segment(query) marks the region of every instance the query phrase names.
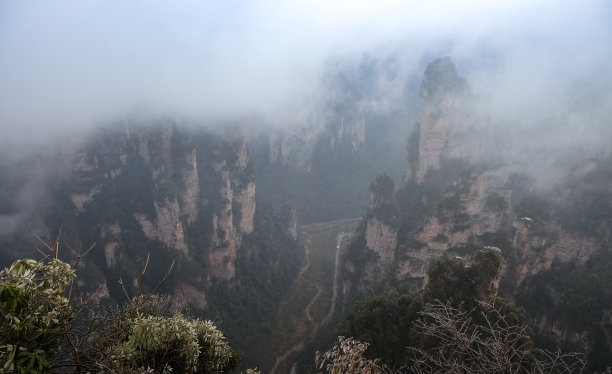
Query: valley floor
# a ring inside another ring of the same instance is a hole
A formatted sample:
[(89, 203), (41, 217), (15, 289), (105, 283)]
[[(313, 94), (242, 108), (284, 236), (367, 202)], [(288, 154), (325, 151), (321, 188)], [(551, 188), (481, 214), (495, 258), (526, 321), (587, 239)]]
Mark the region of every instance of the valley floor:
[(300, 239), (306, 248), (306, 254), (301, 270), (289, 291), (281, 303), (277, 312), (273, 335), (270, 339), (270, 355), (262, 361), (262, 372), (277, 373), (289, 373), (293, 364), (293, 358), (301, 351), (306, 343), (314, 336), (321, 325), (327, 320), (331, 318), (334, 311), (333, 305), (337, 294), (337, 287), (333, 287), (337, 279), (337, 262), (339, 258), (339, 252), (348, 242), (349, 235), (353, 232), (360, 218), (353, 218), (308, 225), (300, 228)]

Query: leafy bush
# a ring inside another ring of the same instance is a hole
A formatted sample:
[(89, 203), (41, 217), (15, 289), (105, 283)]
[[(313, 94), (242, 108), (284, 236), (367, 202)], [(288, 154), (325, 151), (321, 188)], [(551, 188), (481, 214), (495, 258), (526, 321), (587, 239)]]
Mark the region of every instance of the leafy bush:
[(422, 308), (421, 301), (406, 294), (401, 294), (392, 291), (378, 296), (372, 296), (355, 304), (345, 319), (338, 326), (335, 333), (339, 336), (350, 336), (361, 341), (369, 343), (371, 347), (365, 356), (372, 359), (379, 358), (385, 363), (392, 365), (401, 363), (407, 359), (405, 347), (411, 345), (411, 326), (419, 317), (418, 313)]
[[(151, 294), (134, 297), (124, 309), (91, 307), (85, 302), (72, 307), (69, 298), (63, 294), (76, 275), (71, 266), (55, 258), (44, 263), (29, 259), (17, 261), (0, 273), (0, 373), (41, 373), (74, 371), (94, 373), (99, 372), (141, 373), (145, 372), (164, 373), (192, 373), (215, 374), (229, 373), (240, 365), (241, 357), (228, 345), (226, 336), (210, 322), (187, 317), (176, 311), (167, 298), (160, 298)], [(247, 372), (255, 374), (255, 369)]]
[(363, 358), (363, 354), (370, 344), (350, 338), (345, 338), (340, 335), (338, 343), (333, 348), (333, 349), (322, 354), (317, 352), (316, 359), (317, 369), (325, 369), (328, 374), (364, 374), (381, 372), (377, 362), (379, 360), (371, 360)]
[(36, 373), (48, 371), (50, 361), (60, 348), (60, 341), (65, 328), (69, 325), (72, 312), (68, 299), (64, 295), (64, 291), (75, 275), (70, 266), (56, 259), (51, 260), (47, 263), (39, 262), (29, 259), (13, 262), (10, 268), (0, 271), (0, 318), (1, 322), (0, 333), (0, 373)]
[(238, 366), (240, 360), (238, 354), (230, 348), (226, 341), (226, 337), (211, 322), (188, 318), (180, 314), (168, 317), (150, 315), (146, 316), (138, 312), (134, 317), (128, 318), (117, 326), (124, 333), (115, 335), (119, 341), (106, 341), (107, 347), (111, 349), (107, 354), (106, 359), (95, 363), (102, 373), (109, 369), (126, 373), (140, 373), (144, 369), (151, 369), (155, 372), (206, 373), (227, 373)]

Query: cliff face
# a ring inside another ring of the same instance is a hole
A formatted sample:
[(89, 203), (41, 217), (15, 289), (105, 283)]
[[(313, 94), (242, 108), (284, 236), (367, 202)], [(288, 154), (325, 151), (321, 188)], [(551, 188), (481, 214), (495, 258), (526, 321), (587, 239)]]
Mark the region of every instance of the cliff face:
[(511, 213), (512, 181), (500, 181), (486, 171), (474, 169), (466, 172), (444, 193), (422, 225), (411, 234), (408, 240), (401, 244), (398, 249), (398, 256), (396, 278), (405, 281), (411, 280), (423, 286), (426, 277), (427, 265), (430, 261), (444, 255), (459, 256), (469, 260), (476, 249), (488, 246), (498, 246), (498, 234), (505, 231)]
[(379, 274), (395, 261), (395, 251), (397, 244), (398, 226), (399, 214), (397, 204), (393, 196), (394, 187), (393, 180), (386, 174), (380, 174), (370, 186), (371, 200), (370, 207), (365, 219), (365, 231), (364, 233), (366, 248), (376, 253), (377, 259), (375, 266)]
[(393, 195), (394, 185), (391, 177), (384, 173), (379, 175), (370, 186), (370, 208), (361, 223), (344, 257), (343, 273), (345, 278), (343, 285), (343, 292), (353, 297), (357, 294), (365, 292), (369, 286), (378, 281), (396, 260), (396, 250), (398, 238), (399, 218), (398, 206)]
[[(475, 161), (481, 150), (477, 145), (484, 140), (479, 129), (485, 125), (471, 112), (466, 83), (461, 79), (449, 57), (431, 62), (425, 72), (419, 93), (423, 101), (421, 125), (410, 142), (413, 147), (406, 171), (406, 182), (430, 188), (435, 182), (442, 191), (421, 223), (411, 234), (408, 241), (399, 246), (398, 278), (424, 278), (424, 263), (444, 253), (463, 255), (477, 246), (501, 244), (496, 241), (502, 233), (513, 238), (510, 242), (502, 243), (510, 263), (504, 276), (507, 288), (516, 289), (524, 279), (550, 267), (553, 262), (582, 264), (601, 248), (602, 242), (595, 236), (565, 229), (555, 221), (546, 222), (528, 217), (514, 217), (513, 206), (521, 197), (522, 192), (515, 185), (516, 175), (503, 175), (496, 166), (486, 164), (481, 159), (477, 165)], [(598, 168), (592, 160), (575, 172), (583, 177)], [(555, 193), (557, 204), (572, 198), (569, 191)], [(430, 195), (424, 194), (423, 199)]]
[(325, 144), (332, 150), (339, 148), (349, 153), (353, 153), (359, 150), (366, 141), (366, 124), (365, 115), (353, 113), (348, 120), (343, 114), (330, 116), (334, 119), (321, 119), (328, 121), (324, 126), (305, 126), (292, 131), (270, 130), (267, 136), (267, 145), (268, 151), (267, 162), (273, 165), (289, 166), (309, 173), (312, 163), (313, 151), (321, 144)]
[[(547, 339), (553, 345), (573, 344), (576, 350), (584, 351), (594, 362), (603, 363), (597, 352), (608, 352), (612, 344), (612, 329), (608, 328), (610, 319), (610, 294), (598, 285), (611, 281), (609, 275), (612, 216), (612, 161), (591, 159), (566, 170), (567, 175), (543, 187), (537, 187), (538, 177), (506, 172), (505, 161), (496, 157), (491, 145), (482, 146), (501, 129), (486, 129), (487, 124), (472, 113), (465, 86), (449, 59), (439, 59), (429, 64), (422, 82), (420, 93), (423, 103), (421, 122), (409, 139), (409, 157), (405, 175), (405, 186), (397, 193), (402, 199), (403, 222), (395, 259), (389, 267), (395, 270), (393, 281), (396, 285), (417, 293), (426, 282), (427, 265), (434, 259), (445, 255), (459, 257), (469, 262), (478, 248), (499, 247), (506, 264), (494, 283), (495, 289), (500, 288), (501, 296), (510, 298), (526, 309), (532, 326), (542, 339)], [(375, 241), (375, 230), (366, 223), (365, 230)], [(376, 260), (370, 259), (362, 268), (376, 267)]]
[(471, 236), (477, 236), (503, 229), (510, 212), (512, 191), (511, 183), (500, 183), (496, 181), (485, 171), (472, 171), (458, 181), (457, 184), (444, 193), (434, 212), (421, 229), (416, 232), (415, 239), (426, 244), (428, 248), (445, 250), (467, 242)]
[(134, 213), (134, 216), (139, 223), (147, 238), (160, 241), (170, 248), (186, 250), (184, 239), (184, 231), (181, 216), (181, 211), (177, 198), (171, 199), (165, 198), (162, 202), (154, 201), (155, 219), (149, 219), (146, 214)]
[(345, 144), (351, 153), (356, 151), (366, 142), (366, 121), (363, 115), (357, 118), (350, 120), (345, 120), (345, 115), (340, 115), (340, 120), (332, 125), (329, 126), (330, 145), (332, 149), (335, 148), (336, 144)]
[[(182, 128), (174, 125), (164, 125), (155, 127), (134, 127), (101, 131), (97, 139), (82, 145), (74, 155), (69, 178), (69, 197), (81, 226), (81, 236), (103, 248), (104, 272), (133, 272), (133, 259), (144, 255), (133, 252), (138, 248), (154, 252), (158, 246), (170, 258), (181, 255), (199, 265), (203, 272), (196, 277), (199, 287), (185, 280), (175, 285), (176, 295), (201, 308), (207, 304), (202, 285), (221, 281), (232, 281), (236, 275), (236, 262), (244, 236), (253, 232), (256, 207), (254, 173), (248, 147), (242, 140), (234, 138), (227, 140), (202, 130)], [(92, 230), (84, 224), (97, 226), (99, 230)]]
[(180, 196), (180, 200), (182, 201), (182, 211), (186, 216), (186, 222), (189, 226), (197, 220), (199, 211), (198, 205), (200, 190), (197, 159), (197, 153), (194, 148), (192, 151), (185, 154), (185, 166), (182, 171), (181, 175), (184, 188), (183, 192)]
[[(556, 264), (584, 265), (610, 243), (608, 224), (592, 221), (598, 217), (606, 217), (605, 208), (612, 200), (609, 186), (601, 180), (611, 172), (591, 160), (568, 176), (567, 186), (548, 193), (550, 202), (541, 206), (525, 199), (533, 187), (528, 177), (505, 173), (498, 159), (488, 164), (482, 157), (484, 150), (479, 147), (486, 123), (473, 114), (466, 83), (458, 75), (454, 65), (447, 57), (432, 62), (425, 71), (420, 91), (423, 104), (420, 126), (411, 137), (405, 185), (397, 195), (403, 198), (401, 215), (403, 222), (396, 226), (381, 218), (379, 208), (389, 201), (388, 194), (372, 193), (371, 206), (347, 254), (345, 290), (364, 289), (372, 286), (385, 270), (394, 269), (393, 280), (416, 292), (426, 281), (427, 264), (433, 259), (446, 255), (457, 256), (469, 261), (477, 249), (489, 246), (500, 248), (507, 263), (497, 281), (506, 296), (512, 297), (526, 280), (550, 269)], [(517, 213), (518, 204), (528, 207), (521, 209), (537, 214)]]
[(384, 268), (390, 265), (395, 260), (395, 249), (397, 245), (397, 228), (392, 227), (380, 221), (375, 217), (367, 219), (365, 232), (366, 246), (369, 249), (375, 252), (378, 256), (377, 266)]
[[(468, 256), (479, 246), (498, 245), (482, 239), (505, 229), (512, 212), (513, 177), (501, 175), (493, 166), (471, 164), (472, 159), (479, 154), (478, 139), (478, 130), (483, 124), (479, 122), (471, 109), (472, 105), (467, 84), (459, 75), (450, 58), (441, 58), (430, 63), (425, 71), (420, 90), (420, 96), (422, 100), (421, 122), (409, 139), (409, 154), (404, 183), (414, 185), (412, 194), (423, 194), (416, 206), (423, 214), (417, 227), (413, 228), (405, 241), (399, 245), (396, 277), (403, 280), (412, 279), (422, 285), (428, 262), (446, 253), (457, 256)], [(411, 212), (401, 212), (405, 215), (416, 214)]]
[(526, 278), (545, 270), (549, 270), (554, 262), (565, 263), (573, 263), (577, 265), (582, 265), (601, 249), (603, 243), (598, 236), (581, 233), (566, 232), (558, 223), (537, 222), (528, 217), (524, 217), (514, 222), (513, 226), (515, 230), (512, 246), (514, 250), (511, 271), (508, 275), (508, 282), (512, 282), (512, 288), (518, 288)]
[(308, 159), (313, 145), (317, 140), (321, 134), (322, 129), (316, 126), (304, 126), (293, 131), (289, 131), (270, 129), (267, 135), (268, 151), (267, 160), (270, 164), (279, 165), (289, 165), (293, 167), (303, 168), (307, 168), (310, 163)]
[(468, 87), (464, 80), (458, 76), (456, 69), (449, 57), (436, 60), (429, 64), (424, 74), (420, 90), (423, 105), (422, 106), (420, 128), (420, 136), (418, 144), (418, 159), (416, 163), (409, 163), (406, 169), (405, 176), (405, 182), (415, 179), (418, 183), (422, 182), (427, 171), (433, 169), (439, 169), (441, 158), (467, 158), (473, 151), (454, 139), (461, 137), (462, 133), (469, 129), (472, 120), (467, 110), (468, 102)]

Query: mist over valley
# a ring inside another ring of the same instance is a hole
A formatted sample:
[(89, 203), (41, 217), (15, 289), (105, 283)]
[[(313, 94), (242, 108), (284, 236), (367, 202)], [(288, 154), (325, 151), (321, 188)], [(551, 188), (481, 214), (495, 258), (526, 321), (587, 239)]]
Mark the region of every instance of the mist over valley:
[[(358, 353), (359, 362), (388, 372), (454, 372), (461, 364), (472, 372), (491, 372), (494, 356), (485, 349), (460, 351), (460, 347), (436, 345), (441, 314), (466, 321), (468, 336), (483, 338), (519, 336), (504, 342), (511, 363), (526, 370), (602, 372), (612, 365), (612, 7), (605, 1), (553, 3), (548, 1), (487, 2), (61, 2), (53, 4), (7, 1), (0, 4), (0, 278), (4, 288), (24, 274), (11, 273), (10, 264), (25, 257), (38, 260), (57, 244), (59, 260), (78, 265), (70, 295), (90, 295), (91, 305), (125, 306), (125, 324), (142, 318), (174, 318), (161, 304), (138, 304), (143, 291), (170, 296), (173, 306), (195, 320), (208, 320), (227, 336), (227, 358), (213, 370), (209, 359), (197, 355), (189, 368), (151, 353), (153, 356), (128, 356), (145, 350), (146, 343), (135, 343), (136, 332), (127, 328), (115, 344), (95, 331), (91, 338), (74, 338), (57, 346), (67, 347), (79, 340), (88, 354), (71, 356), (63, 349), (48, 350), (43, 366), (49, 373), (101, 367), (137, 373), (147, 363), (181, 372), (236, 372), (257, 367), (262, 373), (306, 373), (324, 357), (326, 364), (342, 365), (338, 336), (353, 338), (370, 345)], [(1, 347), (18, 346), (7, 332), (0, 342), (0, 359), (21, 365)], [(100, 359), (96, 350), (117, 346), (123, 357), (112, 362)], [(143, 344), (139, 352), (121, 344)], [(0, 310), (10, 309), (3, 295)], [(315, 361), (315, 351), (329, 352)]]

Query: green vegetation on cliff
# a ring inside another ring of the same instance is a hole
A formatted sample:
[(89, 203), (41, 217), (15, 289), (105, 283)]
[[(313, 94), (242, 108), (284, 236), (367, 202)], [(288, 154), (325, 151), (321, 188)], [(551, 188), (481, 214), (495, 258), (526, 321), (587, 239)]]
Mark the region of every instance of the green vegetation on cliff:
[(377, 372), (386, 373), (508, 373), (523, 372), (564, 373), (583, 372), (586, 363), (577, 353), (564, 354), (557, 350), (547, 351), (535, 347), (532, 330), (527, 326), (527, 316), (524, 310), (501, 298), (496, 297), (495, 282), (500, 273), (503, 260), (497, 250), (487, 249), (477, 252), (473, 263), (469, 265), (461, 260), (445, 257), (432, 261), (428, 270), (428, 282), (421, 296), (412, 296), (392, 291), (376, 296), (371, 296), (355, 305), (337, 329), (338, 343), (334, 348), (323, 354), (317, 354), (317, 367), (332, 373), (340, 372), (363, 373)]
[[(524, 307), (535, 326), (537, 342), (546, 347), (553, 348), (560, 345), (567, 349), (585, 351), (588, 362), (588, 371), (602, 370), (612, 365), (610, 354), (612, 327), (610, 320), (610, 310), (612, 310), (612, 288), (607, 285), (612, 285), (612, 255), (609, 250), (604, 250), (587, 261), (584, 265), (555, 263), (550, 269), (541, 272), (527, 279), (518, 290), (517, 303)], [(550, 326), (553, 322), (557, 327), (558, 335), (549, 334)], [(588, 342), (586, 348), (584, 342)]]

